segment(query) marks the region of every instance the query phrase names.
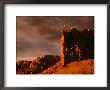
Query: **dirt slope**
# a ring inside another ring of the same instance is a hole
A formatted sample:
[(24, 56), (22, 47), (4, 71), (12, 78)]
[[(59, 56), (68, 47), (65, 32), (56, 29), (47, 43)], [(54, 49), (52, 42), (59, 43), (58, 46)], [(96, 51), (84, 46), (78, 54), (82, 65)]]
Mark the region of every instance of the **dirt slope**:
[(94, 60), (93, 59), (89, 59), (87, 60), (79, 61), (75, 61), (70, 63), (65, 66), (61, 66), (60, 62), (58, 62), (54, 65), (49, 68), (41, 73), (42, 74), (94, 74)]

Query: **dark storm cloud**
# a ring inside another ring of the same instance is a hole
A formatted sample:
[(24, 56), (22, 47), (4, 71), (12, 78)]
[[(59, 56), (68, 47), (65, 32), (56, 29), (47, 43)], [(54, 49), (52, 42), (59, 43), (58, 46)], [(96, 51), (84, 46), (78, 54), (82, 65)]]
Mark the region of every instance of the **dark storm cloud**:
[(41, 17), (43, 16), (37, 17), (33, 17), (34, 16), (30, 17), (26, 17), (23, 19), (31, 25), (38, 28), (37, 32), (41, 34), (42, 35), (47, 35), (45, 36), (49, 35), (48, 36), (47, 38), (54, 39), (58, 39), (59, 34), (60, 36), (60, 31), (63, 25), (66, 24), (69, 28), (71, 25), (75, 25), (81, 30), (85, 28), (94, 28), (94, 24), (93, 26), (94, 22), (93, 17), (89, 17), (85, 16), (86, 17), (82, 16), (84, 17), (79, 16), (81, 17), (76, 16), (72, 17), (67, 17), (63, 16), (62, 18), (61, 16), (57, 17), (59, 16), (55, 17), (51, 16), (47, 17)]
[(64, 24), (66, 24), (68, 28), (72, 25), (76, 25), (78, 29), (82, 30), (86, 28), (94, 28), (94, 17), (90, 16), (89, 17), (85, 16), (81, 17), (77, 16), (69, 17), (71, 16), (47, 16), (49, 17), (41, 16), (17, 16), (16, 18), (17, 40), (17, 57), (24, 56), (36, 56), (34, 55), (41, 56), (47, 54), (59, 54), (60, 50), (60, 45), (59, 38), (60, 40), (61, 29), (62, 29)]

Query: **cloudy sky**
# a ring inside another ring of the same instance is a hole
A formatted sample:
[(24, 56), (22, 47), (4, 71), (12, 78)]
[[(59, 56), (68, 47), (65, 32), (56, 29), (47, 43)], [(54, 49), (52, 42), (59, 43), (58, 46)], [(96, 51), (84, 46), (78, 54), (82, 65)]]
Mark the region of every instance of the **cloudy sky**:
[(60, 16), (17, 16), (16, 19), (17, 40), (16, 38), (17, 47), (16, 45), (17, 51), (17, 58), (19, 57), (23, 58), (28, 57), (39, 57), (49, 54), (55, 55), (59, 55), (60, 53), (60, 44), (61, 30), (63, 27), (65, 23), (69, 29), (72, 25), (75, 25), (78, 29), (82, 30), (86, 28), (89, 28), (94, 29), (94, 17), (92, 16), (62, 16), (64, 17)]

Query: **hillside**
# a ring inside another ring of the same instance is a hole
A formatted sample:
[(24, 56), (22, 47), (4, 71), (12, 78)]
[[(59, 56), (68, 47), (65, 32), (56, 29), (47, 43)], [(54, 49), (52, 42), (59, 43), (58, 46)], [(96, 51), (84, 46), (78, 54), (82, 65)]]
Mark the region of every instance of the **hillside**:
[(93, 59), (89, 59), (87, 60), (79, 61), (75, 61), (70, 63), (65, 66), (60, 66), (60, 63), (59, 62), (46, 70), (41, 73), (44, 74), (94, 74), (94, 60)]
[(89, 59), (80, 61), (73, 61), (63, 66), (64, 65), (61, 65), (60, 61), (61, 61), (59, 56), (45, 55), (47, 56), (45, 56), (41, 58), (37, 58), (36, 60), (30, 61), (27, 60), (17, 61), (16, 66), (16, 74), (94, 74), (94, 61), (93, 59)]

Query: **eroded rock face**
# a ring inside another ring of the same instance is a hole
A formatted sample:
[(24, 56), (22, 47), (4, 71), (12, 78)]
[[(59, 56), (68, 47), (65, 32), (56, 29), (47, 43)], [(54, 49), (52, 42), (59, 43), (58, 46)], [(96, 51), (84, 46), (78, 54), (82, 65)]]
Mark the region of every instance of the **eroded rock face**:
[(81, 60), (90, 58), (94, 58), (94, 30), (86, 29), (82, 31), (78, 30), (75, 26), (69, 30), (64, 24), (64, 27), (62, 31), (62, 34), (60, 42), (61, 42), (61, 64), (64, 65), (74, 60), (74, 61), (76, 60), (80, 61)]

